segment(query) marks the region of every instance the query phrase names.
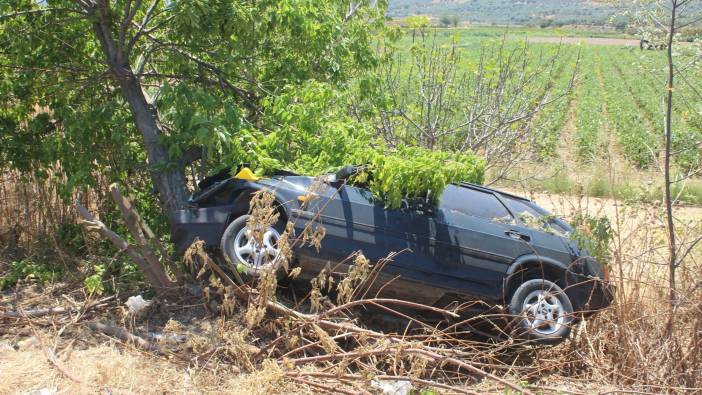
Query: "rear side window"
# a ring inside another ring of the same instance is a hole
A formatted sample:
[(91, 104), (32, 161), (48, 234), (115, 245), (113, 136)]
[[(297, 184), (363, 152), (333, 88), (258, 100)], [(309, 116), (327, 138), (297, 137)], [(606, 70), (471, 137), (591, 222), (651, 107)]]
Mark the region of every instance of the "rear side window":
[(440, 199), (440, 208), (444, 210), (455, 211), (468, 215), (475, 216), (491, 220), (510, 221), (511, 219), (509, 212), (501, 202), (492, 194), (472, 189), (453, 185), (448, 185), (444, 191)]

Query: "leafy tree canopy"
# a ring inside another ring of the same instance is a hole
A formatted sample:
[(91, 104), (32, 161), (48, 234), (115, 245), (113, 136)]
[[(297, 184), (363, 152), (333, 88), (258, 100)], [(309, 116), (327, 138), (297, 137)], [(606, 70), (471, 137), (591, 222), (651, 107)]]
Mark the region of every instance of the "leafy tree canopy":
[[(158, 111), (163, 128), (160, 142), (166, 146), (172, 160), (177, 161), (193, 147), (207, 147), (208, 158), (215, 160), (249, 151), (246, 145), (257, 138), (252, 130), (265, 131), (287, 127), (291, 120), (283, 120), (283, 124), (268, 124), (267, 105), (280, 95), (293, 96), (312, 80), (339, 90), (351, 78), (374, 65), (375, 59), (371, 44), (373, 27), (382, 23), (383, 4), (351, 6), (349, 1), (232, 1), (142, 2), (122, 1), (107, 2), (110, 32), (126, 54), (125, 65), (131, 67), (154, 111)], [(56, 1), (12, 0), (0, 4), (1, 81), (0, 93), (5, 99), (0, 114), (1, 136), (0, 164), (42, 174), (59, 160), (72, 185), (89, 184), (94, 170), (111, 170), (118, 179), (145, 161), (143, 144), (131, 118), (129, 106), (105, 62), (106, 54), (95, 34), (94, 19), (101, 17), (80, 6), (83, 1)]]
[[(411, 159), (401, 149), (394, 154), (376, 140), (367, 117), (350, 114), (351, 95), (363, 95), (364, 87), (371, 86), (379, 59), (373, 43), (384, 31), (385, 1), (316, 0), (208, 1), (74, 0), (11, 0), (0, 3), (0, 95), (6, 99), (0, 109), (0, 165), (43, 177), (56, 177), (66, 196), (77, 187), (96, 184), (96, 178), (105, 177), (145, 189), (152, 184), (143, 175), (149, 174), (167, 210), (178, 208), (186, 190), (185, 170), (195, 161), (204, 170), (223, 163), (252, 162), (262, 171), (284, 166), (312, 174), (361, 159), (383, 168), (377, 158)], [(472, 163), (465, 179), (480, 181), (480, 163), (468, 154), (457, 157), (415, 151), (411, 152), (432, 161), (438, 155), (447, 163)], [(450, 165), (431, 183), (448, 182), (457, 177), (457, 168)], [(379, 194), (390, 194), (388, 181), (377, 184)], [(415, 185), (400, 191), (428, 189)]]

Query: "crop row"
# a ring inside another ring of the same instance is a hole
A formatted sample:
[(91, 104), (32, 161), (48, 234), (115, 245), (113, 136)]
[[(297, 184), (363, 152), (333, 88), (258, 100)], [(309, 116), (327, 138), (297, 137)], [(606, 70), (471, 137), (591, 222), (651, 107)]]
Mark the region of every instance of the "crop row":
[(589, 50), (583, 64), (577, 98), (577, 105), (575, 122), (576, 128), (576, 152), (579, 159), (586, 161), (590, 161), (595, 158), (603, 145), (602, 138), (602, 134), (604, 122), (600, 83), (598, 78), (599, 58), (593, 57)]
[(555, 155), (556, 148), (563, 128), (571, 101), (574, 96), (574, 92), (568, 90), (573, 76), (574, 56), (574, 52), (568, 51), (563, 55), (563, 59), (556, 65), (552, 75), (544, 74), (552, 80), (549, 82), (553, 84), (552, 97), (556, 95), (566, 95), (550, 104), (542, 110), (537, 119), (535, 125), (535, 133), (534, 146), (540, 158), (547, 157)]
[[(618, 73), (624, 78), (638, 105), (643, 111), (658, 135), (663, 139), (663, 96), (665, 92), (665, 68), (663, 56), (659, 53), (639, 53), (635, 55), (630, 51), (621, 51), (617, 58), (621, 60), (615, 65)], [(698, 145), (702, 138), (702, 131), (699, 127), (687, 121), (684, 115), (689, 113), (688, 103), (682, 99), (690, 94), (688, 87), (680, 81), (676, 90), (678, 94), (677, 99), (673, 101), (672, 131), (673, 149), (676, 153), (675, 160), (680, 167), (686, 169), (699, 166), (702, 156)]]
[(657, 154), (660, 144), (660, 139), (647, 121), (634, 100), (628, 85), (620, 73), (616, 72), (617, 68), (615, 63), (617, 59), (612, 56), (601, 56), (605, 89), (605, 98), (608, 110), (610, 124), (617, 133), (622, 151), (629, 162), (638, 167), (645, 168), (651, 163), (652, 156)]

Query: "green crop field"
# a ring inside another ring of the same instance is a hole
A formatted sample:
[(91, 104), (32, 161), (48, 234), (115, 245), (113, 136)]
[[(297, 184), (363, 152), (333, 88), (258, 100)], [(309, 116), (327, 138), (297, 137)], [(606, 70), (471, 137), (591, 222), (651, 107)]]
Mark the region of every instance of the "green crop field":
[[(619, 193), (623, 197), (632, 197), (646, 188), (641, 186), (658, 167), (656, 163), (663, 145), (663, 117), (662, 96), (665, 91), (665, 51), (640, 50), (633, 40), (620, 40), (612, 35), (611, 42), (592, 44), (588, 38), (567, 40), (568, 44), (534, 42), (535, 33), (527, 30), (511, 30), (492, 28), (460, 28), (456, 29), (439, 29), (425, 33), (440, 45), (453, 45), (460, 51), (465, 68), (477, 63), (482, 49), (500, 46), (504, 37), (506, 46), (524, 45), (526, 39), (533, 59), (538, 59), (540, 55), (559, 53), (555, 70), (550, 76), (554, 85), (553, 94), (568, 91), (567, 95), (551, 104), (536, 116), (534, 123), (535, 137), (533, 159), (521, 176), (526, 177), (536, 169), (562, 173), (560, 177), (543, 177), (544, 182), (540, 183), (538, 177), (531, 177), (530, 186), (554, 192), (574, 192), (583, 186), (591, 195), (600, 196)], [(676, 171), (682, 173), (699, 166), (702, 156), (700, 145), (702, 138), (701, 106), (691, 87), (679, 80), (676, 90), (678, 98), (674, 105), (675, 113), (672, 121)], [(681, 200), (701, 204), (700, 180), (693, 178), (681, 193)], [(617, 185), (603, 185), (607, 170), (605, 164), (617, 167), (615, 172), (621, 179)], [(409, 33), (401, 45), (409, 47), (411, 39)], [(648, 191), (650, 199), (657, 198), (656, 191)], [(549, 37), (557, 36), (558, 31), (550, 30)], [(567, 90), (575, 73), (572, 89)], [(678, 56), (686, 57), (684, 48)]]

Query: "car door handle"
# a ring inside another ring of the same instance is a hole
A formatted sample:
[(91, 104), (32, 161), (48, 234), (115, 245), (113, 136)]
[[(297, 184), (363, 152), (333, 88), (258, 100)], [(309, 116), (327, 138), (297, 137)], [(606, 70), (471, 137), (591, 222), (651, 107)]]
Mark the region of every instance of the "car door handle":
[(514, 239), (517, 239), (522, 240), (528, 242), (530, 241), (530, 236), (521, 232), (513, 230), (507, 230), (509, 231), (505, 231), (505, 234)]

